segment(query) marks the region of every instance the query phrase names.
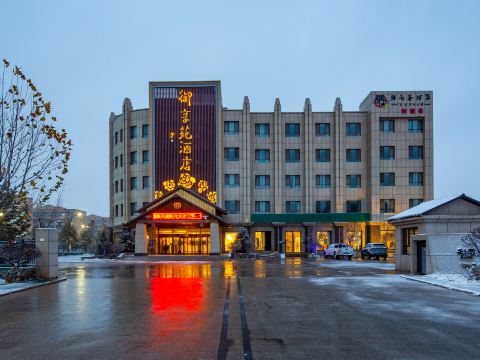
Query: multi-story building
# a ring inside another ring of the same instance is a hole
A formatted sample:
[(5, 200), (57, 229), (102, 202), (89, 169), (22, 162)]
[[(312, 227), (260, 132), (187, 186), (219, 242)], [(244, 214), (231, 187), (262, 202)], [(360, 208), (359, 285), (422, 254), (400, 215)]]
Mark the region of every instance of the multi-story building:
[(200, 82), (152, 82), (149, 86), (149, 108), (134, 110), (129, 99), (125, 99), (122, 114), (110, 114), (110, 217), (117, 240), (128, 226), (136, 235), (136, 253), (214, 253), (227, 252), (240, 227), (246, 227), (257, 251), (306, 252), (308, 242), (316, 241), (322, 246), (332, 242), (347, 242), (358, 249), (367, 242), (381, 241), (394, 248), (393, 228), (386, 223), (386, 218), (433, 197), (433, 99), (431, 91), (373, 91), (360, 104), (359, 111), (344, 111), (340, 98), (335, 100), (332, 112), (314, 112), (308, 97), (301, 112), (284, 112), (277, 98), (271, 112), (251, 112), (248, 96), (244, 98), (242, 110), (222, 108), (220, 81)]
[(79, 235), (83, 231), (90, 228), (100, 230), (107, 226), (109, 219), (107, 218), (92, 214), (88, 216), (85, 211), (77, 209), (69, 209), (59, 206), (46, 205), (34, 208), (33, 209), (33, 224), (35, 228), (55, 228), (61, 230), (63, 227), (66, 221), (70, 221)]

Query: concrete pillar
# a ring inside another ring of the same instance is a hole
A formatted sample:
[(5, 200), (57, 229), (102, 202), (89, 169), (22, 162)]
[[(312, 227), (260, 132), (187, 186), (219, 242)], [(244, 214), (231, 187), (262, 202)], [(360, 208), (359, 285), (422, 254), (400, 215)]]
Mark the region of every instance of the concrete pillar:
[(274, 143), (274, 153), (270, 161), (273, 159), (274, 169), (274, 213), (283, 213), (283, 208), (284, 194), (283, 181), (284, 177), (283, 164), (284, 159), (283, 155), (284, 147), (282, 144), (284, 143), (284, 127), (282, 126), (281, 111), (281, 106), (279, 98), (276, 98), (274, 108), (274, 127), (273, 131), (274, 135), (272, 139)]
[(210, 255), (219, 255), (221, 251), (220, 240), (220, 231), (218, 222), (214, 222), (210, 223)]
[(39, 276), (49, 279), (52, 278), (58, 278), (58, 230), (53, 228), (39, 228), (35, 230), (35, 241), (36, 249), (40, 251), (40, 256), (36, 260), (36, 269)]
[(148, 254), (147, 245), (148, 247), (147, 230), (147, 225), (142, 223), (137, 223), (136, 225), (135, 238), (135, 255), (140, 256), (144, 256)]

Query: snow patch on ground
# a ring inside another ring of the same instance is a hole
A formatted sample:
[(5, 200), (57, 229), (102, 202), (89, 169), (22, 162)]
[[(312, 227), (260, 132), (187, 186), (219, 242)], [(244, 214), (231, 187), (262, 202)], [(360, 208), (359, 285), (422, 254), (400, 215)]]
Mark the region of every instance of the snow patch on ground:
[(468, 280), (463, 274), (457, 273), (444, 274), (440, 273), (433, 273), (435, 274), (423, 275), (424, 276), (417, 275), (407, 276), (403, 276), (404, 278), (421, 282), (442, 287), (449, 289), (466, 292), (475, 295), (480, 296), (480, 281), (476, 280)]
[(355, 261), (337, 261), (334, 260), (330, 261), (325, 261), (318, 264), (323, 267), (336, 268), (368, 268), (372, 269), (391, 270), (395, 270), (395, 264), (391, 263), (387, 263), (378, 261), (379, 262)]
[(45, 281), (34, 280), (30, 281), (26, 281), (11, 283), (7, 283), (2, 279), (0, 279), (0, 295), (3, 295), (11, 293), (16, 292), (30, 288), (35, 287), (41, 284), (45, 283)]

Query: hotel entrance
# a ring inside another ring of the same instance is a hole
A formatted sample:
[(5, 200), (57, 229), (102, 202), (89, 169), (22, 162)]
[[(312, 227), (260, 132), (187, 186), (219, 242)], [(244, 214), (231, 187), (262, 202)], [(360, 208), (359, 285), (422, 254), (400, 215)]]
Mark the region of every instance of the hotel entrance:
[(210, 234), (209, 229), (167, 229), (155, 228), (155, 238), (149, 241), (149, 247), (148, 251), (149, 255), (206, 255), (210, 253)]

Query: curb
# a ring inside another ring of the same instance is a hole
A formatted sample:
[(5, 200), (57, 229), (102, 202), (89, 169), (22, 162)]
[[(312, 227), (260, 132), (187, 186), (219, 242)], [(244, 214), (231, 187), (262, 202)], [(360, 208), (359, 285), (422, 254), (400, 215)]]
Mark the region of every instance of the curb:
[(57, 283), (63, 281), (67, 280), (67, 277), (57, 278), (59, 279), (50, 280), (45, 282), (34, 284), (31, 285), (31, 286), (19, 289), (12, 290), (12, 291), (0, 294), (0, 297), (5, 296), (12, 294), (21, 292), (25, 291), (39, 287)]
[(411, 277), (412, 276), (401, 275), (399, 276), (405, 279), (418, 282), (435, 286), (446, 289), (453, 290), (459, 292), (461, 292), (476, 296), (480, 296), (480, 292), (478, 292), (471, 290), (456, 287), (452, 286), (434, 283), (429, 281)]

